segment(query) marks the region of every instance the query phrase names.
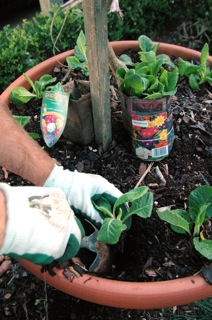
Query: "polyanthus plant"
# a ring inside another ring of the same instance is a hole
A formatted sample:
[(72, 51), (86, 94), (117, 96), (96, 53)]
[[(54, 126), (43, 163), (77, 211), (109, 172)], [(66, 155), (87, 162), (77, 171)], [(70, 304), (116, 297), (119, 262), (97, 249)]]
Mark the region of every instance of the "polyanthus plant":
[(209, 56), (209, 47), (207, 43), (206, 42), (201, 51), (200, 62), (201, 63), (197, 65), (189, 61), (184, 60), (181, 58), (178, 59), (179, 69), (180, 76), (186, 76), (188, 79), (190, 87), (195, 90), (199, 90), (201, 85), (207, 82), (211, 85), (212, 85), (212, 71), (209, 64), (207, 60)]
[(24, 87), (20, 86), (16, 87), (12, 89), (10, 94), (10, 98), (13, 103), (18, 106), (26, 104), (28, 102), (32, 99), (40, 99), (42, 98), (45, 91), (46, 90), (50, 89), (52, 84), (56, 82), (57, 78), (52, 76), (48, 74), (44, 74), (44, 75), (40, 77), (40, 79), (34, 82), (25, 74), (23, 74), (23, 75), (32, 87), (32, 92), (31, 92)]
[[(161, 219), (169, 223), (171, 227), (175, 232), (183, 234), (187, 233), (191, 236), (195, 249), (202, 255), (208, 259), (212, 261), (212, 243), (211, 228), (210, 228), (212, 216), (212, 186), (205, 185), (197, 188), (191, 192), (188, 198), (188, 211), (182, 209), (170, 210), (161, 211), (157, 210), (157, 213), (160, 218)], [(207, 224), (209, 224), (209, 230), (208, 232)]]
[(79, 35), (77, 39), (76, 45), (74, 49), (74, 55), (72, 56), (67, 57), (66, 61), (69, 67), (73, 69), (74, 70), (79, 69), (85, 76), (89, 76), (88, 67), (87, 55), (86, 50), (86, 38), (83, 31), (81, 30)]
[(153, 195), (146, 186), (142, 186), (131, 190), (123, 195), (117, 199), (112, 207), (110, 203), (106, 198), (102, 197), (95, 202), (94, 204), (96, 208), (100, 213), (103, 219), (103, 223), (98, 233), (98, 240), (108, 244), (115, 244), (119, 241), (120, 237), (124, 230), (130, 228), (131, 224), (131, 218), (134, 214), (142, 218), (147, 218), (151, 216), (153, 204)]
[(179, 76), (178, 73), (178, 69), (173, 63), (168, 55), (162, 54), (157, 55), (157, 50), (160, 44), (154, 45), (151, 39), (144, 35), (141, 35), (138, 39), (138, 43), (141, 50), (138, 52), (141, 62), (134, 63), (129, 56), (125, 55), (120, 56), (120, 60), (125, 63), (127, 67), (118, 68), (116, 72), (118, 78), (120, 82), (119, 89), (128, 96), (135, 97), (143, 99), (159, 99), (166, 96), (171, 96), (175, 94), (177, 90), (177, 84)]

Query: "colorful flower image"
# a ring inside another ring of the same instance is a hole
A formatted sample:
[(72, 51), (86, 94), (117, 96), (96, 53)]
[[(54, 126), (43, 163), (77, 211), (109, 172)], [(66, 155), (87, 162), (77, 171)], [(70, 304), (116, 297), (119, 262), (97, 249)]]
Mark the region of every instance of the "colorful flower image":
[(46, 125), (47, 132), (52, 133), (55, 131), (56, 131), (56, 124), (53, 122), (51, 122)]
[(164, 116), (160, 115), (158, 116), (157, 117), (154, 121), (154, 125), (158, 127), (159, 127), (164, 124), (165, 118)]
[(154, 136), (158, 131), (158, 128), (146, 128), (148, 129), (143, 129), (141, 132), (141, 137), (145, 138), (149, 138)]
[(173, 145), (174, 137), (173, 120), (171, 112), (152, 112), (145, 110), (142, 115), (138, 113), (131, 115), (132, 122), (133, 136), (132, 134), (133, 141), (133, 145), (136, 155), (141, 158), (149, 161), (151, 160), (155, 160), (157, 161), (164, 158), (171, 150)]
[(48, 145), (48, 146), (52, 146), (54, 144), (55, 140), (55, 138), (54, 133), (47, 133), (45, 137), (45, 140)]
[(160, 148), (168, 145), (168, 142), (166, 141), (162, 141), (160, 142), (154, 146), (156, 147), (154, 148)]
[(155, 125), (154, 121), (152, 121), (148, 120), (148, 128), (152, 128), (156, 126)]
[(159, 133), (160, 140), (167, 140), (167, 130), (165, 129), (163, 130)]
[(150, 150), (153, 146), (154, 148), (154, 140), (148, 140), (146, 141), (142, 140), (141, 142), (140, 140), (140, 145), (141, 145), (146, 148)]
[(63, 131), (64, 125), (64, 118), (63, 116), (56, 112), (47, 112), (42, 115), (41, 128), (43, 133), (44, 139), (46, 143), (49, 147), (53, 145), (58, 139), (61, 135)]
[(138, 126), (133, 126), (133, 129), (136, 131), (141, 131), (142, 129), (142, 127)]
[(63, 119), (59, 118), (57, 118), (56, 121), (56, 125), (57, 129), (62, 129), (64, 124), (64, 123)]

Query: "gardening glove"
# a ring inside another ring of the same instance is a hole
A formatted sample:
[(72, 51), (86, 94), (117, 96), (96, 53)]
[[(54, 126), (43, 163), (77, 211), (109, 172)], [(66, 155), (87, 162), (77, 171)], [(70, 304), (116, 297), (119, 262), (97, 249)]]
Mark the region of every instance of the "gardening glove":
[(45, 182), (44, 187), (54, 187), (61, 188), (64, 192), (67, 198), (69, 203), (76, 214), (84, 217), (98, 226), (102, 224), (103, 219), (98, 211), (94, 207), (93, 202), (100, 198), (102, 196), (108, 200), (113, 205), (118, 197), (119, 198), (122, 194), (114, 185), (110, 183), (104, 178), (98, 175), (82, 173), (76, 171), (72, 172), (68, 170), (64, 170), (63, 167), (55, 165), (50, 175)]
[(61, 262), (66, 261), (76, 255), (80, 247), (81, 239), (84, 235), (80, 225), (79, 227), (73, 212), (68, 203), (62, 190), (54, 188), (30, 187), (11, 187), (4, 183), (0, 183), (0, 190), (2, 190), (5, 196), (6, 202), (7, 219), (5, 235), (2, 247), (0, 249), (0, 254), (4, 254), (16, 259), (20, 258), (28, 260), (34, 263), (43, 265), (48, 264), (55, 260), (59, 260)]

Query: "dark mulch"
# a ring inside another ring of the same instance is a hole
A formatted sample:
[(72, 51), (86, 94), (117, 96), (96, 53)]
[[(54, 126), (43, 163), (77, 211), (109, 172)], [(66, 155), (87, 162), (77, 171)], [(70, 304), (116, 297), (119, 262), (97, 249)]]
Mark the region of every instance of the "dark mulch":
[[(188, 88), (183, 78), (179, 85), (177, 94), (172, 98), (172, 106), (174, 118), (175, 138), (173, 149), (169, 157), (155, 164), (145, 178), (142, 183), (149, 186), (154, 195), (154, 212), (151, 218), (147, 220), (143, 220), (137, 217), (133, 219), (133, 224), (131, 229), (125, 236), (124, 254), (119, 254), (109, 276), (120, 280), (137, 281), (158, 281), (180, 277), (184, 277), (198, 272), (205, 261), (194, 250), (189, 237), (175, 234), (169, 227), (158, 219), (155, 212), (157, 208), (173, 205), (173, 208), (186, 208), (188, 196), (192, 190), (201, 185), (212, 185), (212, 129), (211, 125), (212, 111), (212, 94), (209, 87), (205, 86), (200, 92), (195, 92)], [(14, 262), (11, 270), (0, 279), (1, 285), (1, 304), (0, 313), (1, 319), (47, 319), (47, 313), (50, 319), (161, 319), (166, 316), (166, 312), (160, 316), (155, 310), (151, 313), (140, 310), (135, 311), (111, 308), (100, 306), (76, 299), (47, 286), (26, 271), (18, 264)], [(131, 140), (124, 127), (120, 107), (119, 96), (116, 90), (117, 98), (113, 95), (111, 101), (113, 141), (109, 150), (103, 153), (94, 142), (86, 146), (76, 145), (62, 138), (56, 145), (49, 149), (45, 146), (42, 138), (38, 139), (40, 144), (51, 156), (55, 158), (67, 169), (100, 174), (118, 187), (122, 192), (126, 192), (134, 187), (149, 164), (142, 161), (134, 155), (131, 145)], [(27, 131), (40, 132), (39, 123), (40, 105), (29, 107), (24, 113), (33, 116)], [(4, 179), (4, 173), (0, 170), (0, 180), (15, 185), (26, 185), (30, 183), (10, 173), (8, 178)], [(155, 170), (158, 165), (167, 183), (162, 186)], [(186, 308), (178, 308), (177, 312), (186, 314)], [(198, 309), (193, 308), (193, 314), (198, 313)]]

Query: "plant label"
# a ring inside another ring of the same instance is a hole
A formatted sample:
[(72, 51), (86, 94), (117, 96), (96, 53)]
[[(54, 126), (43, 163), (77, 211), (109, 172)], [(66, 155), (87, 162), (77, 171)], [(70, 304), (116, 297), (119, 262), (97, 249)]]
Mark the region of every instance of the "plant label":
[(58, 141), (62, 134), (64, 130), (67, 118), (69, 99), (69, 94), (64, 92), (62, 85), (59, 83), (50, 91), (45, 91), (42, 102), (41, 113), (41, 129), (44, 140), (47, 146), (51, 147)]

